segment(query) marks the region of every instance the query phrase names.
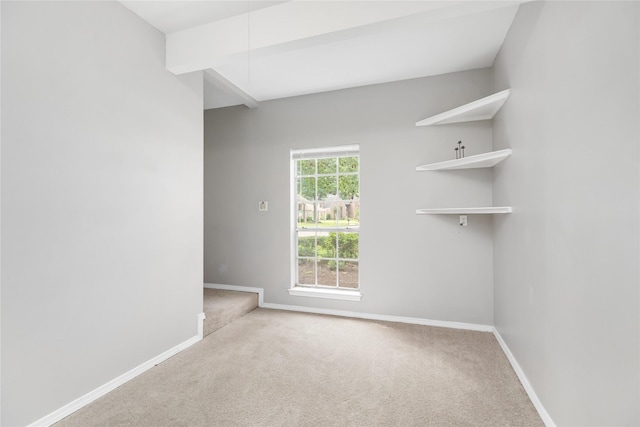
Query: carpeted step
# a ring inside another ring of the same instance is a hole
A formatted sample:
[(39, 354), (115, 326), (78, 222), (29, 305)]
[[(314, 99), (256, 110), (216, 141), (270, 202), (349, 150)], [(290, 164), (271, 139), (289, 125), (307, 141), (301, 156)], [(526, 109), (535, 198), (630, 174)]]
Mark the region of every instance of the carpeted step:
[(244, 292), (214, 289), (210, 289), (204, 288), (204, 312), (206, 317), (204, 321), (204, 337), (228, 324), (249, 312), (258, 307), (258, 293)]

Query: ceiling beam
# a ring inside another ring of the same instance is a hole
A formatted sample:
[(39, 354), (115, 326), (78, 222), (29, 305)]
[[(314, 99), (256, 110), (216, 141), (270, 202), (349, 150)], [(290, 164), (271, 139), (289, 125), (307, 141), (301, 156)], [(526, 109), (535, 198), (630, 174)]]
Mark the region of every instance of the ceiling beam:
[(240, 55), (247, 55), (247, 67), (250, 62), (248, 52), (313, 38), (417, 14), (430, 13), (435, 21), (471, 13), (476, 13), (487, 8), (504, 7), (506, 3), (520, 3), (516, 1), (481, 2), (465, 1), (412, 1), (400, 2), (352, 1), (299, 1), (291, 1), (188, 29), (171, 33), (166, 35), (166, 68), (176, 74), (180, 74), (222, 66)]
[(238, 99), (238, 104), (243, 104), (250, 109), (258, 107), (258, 102), (252, 97), (244, 91), (224, 77), (212, 69), (206, 69), (203, 74), (205, 81), (217, 88), (221, 89)]

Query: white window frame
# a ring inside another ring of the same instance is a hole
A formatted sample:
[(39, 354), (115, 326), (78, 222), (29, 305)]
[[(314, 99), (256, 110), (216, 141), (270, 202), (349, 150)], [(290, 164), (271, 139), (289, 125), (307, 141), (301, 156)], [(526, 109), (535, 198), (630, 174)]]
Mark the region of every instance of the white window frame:
[[(355, 301), (360, 301), (362, 297), (360, 290), (360, 282), (358, 288), (354, 289), (323, 287), (315, 286), (297, 285), (298, 264), (297, 253), (297, 245), (298, 207), (297, 190), (296, 161), (302, 159), (311, 159), (337, 157), (360, 156), (360, 150), (358, 144), (305, 149), (291, 149), (290, 154), (290, 206), (291, 204), (290, 243), (291, 286), (288, 290), (288, 293), (293, 296), (300, 296)], [(358, 277), (360, 277), (360, 263), (358, 258)], [(339, 227), (329, 231), (340, 231), (345, 230)], [(358, 177), (360, 180), (360, 165), (358, 171)]]

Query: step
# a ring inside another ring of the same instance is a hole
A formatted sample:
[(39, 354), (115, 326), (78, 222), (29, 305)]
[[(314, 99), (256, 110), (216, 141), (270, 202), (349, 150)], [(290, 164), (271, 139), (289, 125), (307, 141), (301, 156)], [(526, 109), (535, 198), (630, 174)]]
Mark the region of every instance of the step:
[(213, 289), (204, 288), (204, 312), (206, 317), (204, 321), (204, 337), (228, 324), (254, 309), (258, 306), (258, 293)]

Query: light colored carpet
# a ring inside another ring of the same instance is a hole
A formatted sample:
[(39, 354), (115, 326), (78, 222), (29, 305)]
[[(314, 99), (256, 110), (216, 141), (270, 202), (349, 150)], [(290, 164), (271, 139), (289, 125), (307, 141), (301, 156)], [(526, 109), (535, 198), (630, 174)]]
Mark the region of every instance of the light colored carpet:
[(91, 426), (539, 426), (543, 424), (492, 334), (488, 333), (288, 312), (258, 308), (205, 338), (197, 344), (136, 378), (58, 423), (56, 427)]
[(258, 306), (258, 293), (232, 291), (228, 290), (208, 289), (204, 289), (204, 312), (206, 317), (204, 323), (204, 337), (244, 315), (254, 309)]

